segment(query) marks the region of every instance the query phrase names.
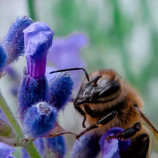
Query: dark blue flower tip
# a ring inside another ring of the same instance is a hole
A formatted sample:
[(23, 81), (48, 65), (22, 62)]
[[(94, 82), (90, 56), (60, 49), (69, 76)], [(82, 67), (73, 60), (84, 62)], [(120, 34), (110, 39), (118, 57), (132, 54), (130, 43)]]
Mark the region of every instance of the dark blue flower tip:
[(24, 30), (25, 47), (25, 51), (27, 62), (28, 73), (31, 77), (35, 78), (39, 78), (44, 76), (45, 75), (46, 63), (47, 50), (49, 49), (52, 44), (53, 35), (54, 35), (53, 31), (50, 29), (48, 25), (42, 22), (38, 22), (34, 23)]
[(6, 59), (7, 59), (6, 53), (3, 47), (0, 45), (0, 71), (2, 71), (3, 70), (6, 63)]
[(21, 120), (23, 120), (26, 110), (33, 105), (41, 101), (48, 101), (49, 99), (49, 89), (47, 79), (46, 77), (43, 77), (39, 79), (35, 79), (29, 76), (25, 76), (22, 81), (19, 92), (18, 96), (19, 106), (18, 110), (20, 115)]
[(55, 155), (55, 158), (64, 158), (64, 156), (66, 152), (66, 145), (65, 140), (63, 136), (57, 136), (59, 137), (51, 138), (46, 138), (45, 140), (45, 144), (46, 146), (49, 150), (50, 151), (54, 154), (52, 155)]
[(14, 148), (4, 143), (0, 142), (0, 158), (16, 158), (11, 154), (16, 150)]
[(67, 72), (61, 72), (63, 73), (58, 73), (52, 80), (51, 79), (49, 83), (50, 91), (50, 104), (54, 106), (58, 110), (63, 109), (64, 107), (64, 106), (68, 100), (72, 92), (73, 84), (73, 82), (71, 78), (69, 73)]
[(56, 121), (57, 113), (55, 108), (50, 106), (45, 102), (40, 102), (27, 109), (27, 110), (25, 114), (24, 120), (23, 122), (24, 126), (24, 130), (26, 134), (26, 135), (29, 139), (34, 138), (42, 137), (44, 136), (55, 127), (56, 123)]
[(108, 136), (112, 136), (116, 135), (121, 132), (123, 131), (123, 129), (119, 127), (115, 127), (110, 129), (100, 138), (99, 142), (100, 146), (100, 147), (102, 150), (102, 158), (120, 158), (120, 151), (124, 151), (128, 149), (131, 143), (132, 142), (128, 139), (129, 140), (125, 140), (123, 141), (124, 140), (115, 139), (113, 138), (107, 141), (106, 139)]
[(92, 135), (92, 134), (87, 133), (85, 134), (82, 136), (81, 136), (79, 140), (76, 140), (71, 152), (70, 158), (96, 158), (100, 150), (99, 143), (99, 139), (100, 137), (96, 135)]
[(33, 23), (32, 19), (28, 18), (30, 17), (24, 16), (18, 16), (16, 20), (12, 25), (9, 30), (7, 35), (6, 36), (4, 40), (4, 47), (6, 51), (7, 55), (7, 64), (9, 64), (16, 60), (17, 60), (17, 58), (21, 55), (23, 55), (24, 51), (24, 35), (23, 30), (29, 26), (29, 25)]

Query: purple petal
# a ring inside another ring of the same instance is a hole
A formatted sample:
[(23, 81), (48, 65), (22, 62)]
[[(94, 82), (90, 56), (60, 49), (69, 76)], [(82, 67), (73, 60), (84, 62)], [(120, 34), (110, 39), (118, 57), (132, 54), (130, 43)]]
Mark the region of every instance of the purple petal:
[(131, 143), (131, 141), (129, 140), (122, 141), (117, 139), (111, 139), (107, 141), (106, 139), (108, 136), (112, 136), (117, 134), (123, 131), (123, 129), (119, 127), (115, 127), (113, 128), (112, 128), (105, 133), (100, 139), (99, 143), (102, 150), (102, 157), (105, 158), (120, 158), (120, 153), (121, 149), (123, 151), (127, 150)]
[(0, 142), (0, 158), (9, 158), (7, 157), (12, 158), (14, 158), (14, 156), (10, 155), (16, 150), (14, 148), (4, 143)]
[(32, 77), (37, 79), (44, 76), (45, 74), (46, 65), (46, 61), (47, 51), (52, 44), (53, 35), (54, 35), (53, 31), (51, 30), (47, 24), (41, 22), (38, 22), (34, 23), (24, 30), (25, 51), (27, 62), (28, 74)]
[(112, 136), (117, 134), (123, 131), (123, 129), (118, 127), (114, 127), (116, 128), (112, 128), (105, 133), (100, 139), (99, 143), (102, 151), (102, 158), (120, 158), (119, 152), (120, 152), (119, 144), (119, 140), (117, 139), (111, 139), (107, 141), (106, 139), (108, 136)]

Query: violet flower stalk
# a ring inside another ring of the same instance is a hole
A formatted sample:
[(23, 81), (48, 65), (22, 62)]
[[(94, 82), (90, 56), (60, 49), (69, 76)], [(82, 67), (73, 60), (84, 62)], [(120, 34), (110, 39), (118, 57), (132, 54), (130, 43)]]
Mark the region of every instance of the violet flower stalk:
[[(28, 71), (25, 75), (21, 84), (19, 95), (19, 111), (21, 120), (24, 126), (24, 130), (26, 135), (26, 138), (31, 139), (39, 139), (39, 137), (43, 137), (47, 136), (52, 129), (57, 125), (56, 120), (57, 115), (56, 110), (62, 108), (68, 99), (71, 94), (72, 86), (72, 80), (67, 72), (58, 74), (58, 77), (52, 80), (48, 86), (47, 78), (45, 76), (46, 63), (47, 51), (52, 44), (53, 32), (46, 23), (37, 22), (32, 24), (26, 29), (24, 31), (25, 47), (25, 51), (27, 63), (27, 67)], [(55, 138), (43, 138), (42, 142), (44, 142), (44, 146), (39, 153), (43, 154), (54, 154), (59, 156), (59, 158), (64, 157), (65, 151), (65, 147), (64, 138), (62, 136)], [(28, 154), (23, 150), (24, 157)], [(38, 145), (41, 146), (41, 141)], [(56, 146), (59, 149), (55, 149)], [(51, 98), (54, 97), (54, 100)], [(54, 144), (52, 145), (48, 144)]]
[(26, 29), (24, 30), (25, 46), (25, 51), (27, 63), (28, 74), (24, 77), (20, 88), (19, 95), (19, 109), (20, 117), (23, 121), (25, 111), (30, 107), (35, 104), (41, 101), (48, 101), (49, 97), (49, 89), (47, 80), (45, 76), (46, 62), (47, 51), (50, 46), (51, 46), (54, 33), (53, 32), (49, 27), (47, 24), (40, 22), (36, 22), (31, 25)]

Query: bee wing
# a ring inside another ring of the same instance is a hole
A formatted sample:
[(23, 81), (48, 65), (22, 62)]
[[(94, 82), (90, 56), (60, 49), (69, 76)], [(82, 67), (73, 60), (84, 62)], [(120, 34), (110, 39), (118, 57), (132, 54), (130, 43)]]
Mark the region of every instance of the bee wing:
[(158, 131), (149, 120), (139, 109), (139, 112), (141, 116), (142, 119), (149, 125), (155, 136), (158, 141)]
[(158, 131), (154, 126), (149, 120), (143, 113), (139, 108), (139, 107), (135, 105), (142, 119), (148, 124), (155, 136), (158, 142)]

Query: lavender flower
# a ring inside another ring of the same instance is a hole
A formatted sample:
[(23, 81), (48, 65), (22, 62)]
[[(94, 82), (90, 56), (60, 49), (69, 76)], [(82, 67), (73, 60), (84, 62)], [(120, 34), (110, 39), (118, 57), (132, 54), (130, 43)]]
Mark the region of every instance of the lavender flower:
[(14, 148), (4, 143), (0, 142), (0, 158), (16, 158), (12, 155), (11, 154), (16, 150)]
[(49, 90), (47, 80), (45, 76), (46, 62), (47, 51), (50, 46), (51, 46), (52, 42), (53, 34), (54, 34), (47, 24), (40, 22), (36, 22), (38, 23), (34, 23), (24, 30), (25, 46), (25, 51), (27, 62), (27, 66), (28, 72), (25, 77), (24, 77), (20, 88), (19, 95), (19, 111), (21, 120), (23, 120), (25, 112), (28, 108), (37, 103), (40, 101), (48, 101), (49, 97)]
[(96, 157), (98, 154), (100, 150), (99, 143), (98, 144), (99, 140), (99, 136), (90, 134), (86, 133), (88, 134), (84, 134), (83, 137), (82, 135), (78, 141), (77, 139), (73, 147), (70, 158), (96, 158)]
[(130, 145), (131, 141), (129, 140), (124, 141), (116, 139), (112, 139), (108, 140), (105, 139), (109, 136), (112, 136), (117, 134), (123, 131), (123, 129), (118, 127), (114, 127), (109, 130), (101, 137), (99, 142), (101, 150), (102, 150), (102, 158), (121, 158), (120, 153), (122, 151), (126, 151)]
[(52, 104), (57, 110), (65, 108), (64, 107), (64, 106), (68, 100), (71, 94), (72, 90), (73, 82), (68, 72), (64, 72), (62, 73), (58, 73), (52, 80), (51, 79), (49, 83), (50, 89), (50, 104)]
[(23, 30), (28, 27), (32, 22), (33, 24), (33, 21), (29, 18), (26, 16), (19, 16), (21, 17), (17, 17), (16, 21), (13, 23), (9, 30), (7, 35), (6, 36), (4, 40), (4, 47), (6, 51), (7, 55), (7, 64), (9, 64), (14, 61), (17, 60), (18, 56), (22, 55), (24, 52), (24, 37)]
[[(49, 50), (48, 56), (47, 59), (50, 63), (54, 64), (57, 69), (61, 69), (77, 67), (85, 67), (85, 65), (82, 59), (81, 58), (79, 53), (84, 46), (87, 45), (88, 41), (88, 39), (86, 35), (82, 33), (74, 33), (65, 38), (61, 38), (59, 37), (54, 39), (54, 42), (52, 46)], [(74, 83), (74, 87), (78, 87), (81, 80), (80, 80), (82, 72), (78, 71), (71, 71), (72, 78)]]

